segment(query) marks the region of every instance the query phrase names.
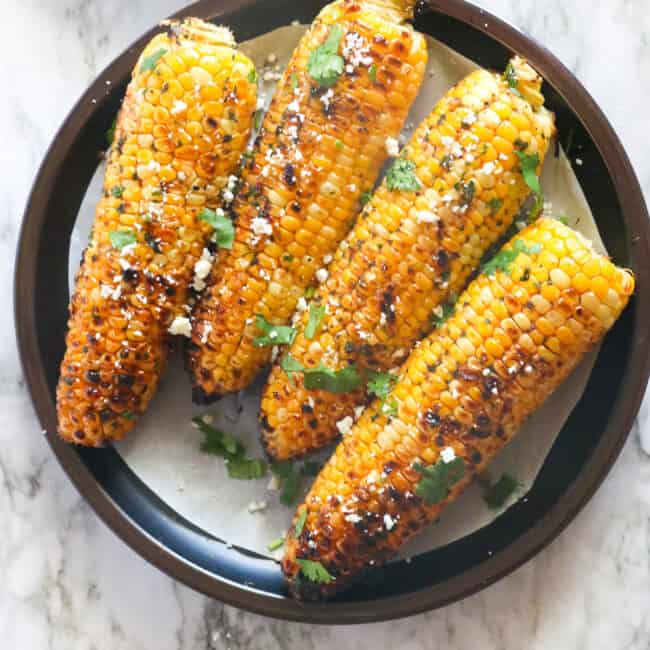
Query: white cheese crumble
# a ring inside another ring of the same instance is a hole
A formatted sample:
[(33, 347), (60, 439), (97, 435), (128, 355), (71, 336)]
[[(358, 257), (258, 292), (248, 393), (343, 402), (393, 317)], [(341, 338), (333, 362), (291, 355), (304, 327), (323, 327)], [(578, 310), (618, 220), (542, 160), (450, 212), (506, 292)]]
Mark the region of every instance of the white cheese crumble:
[(212, 324), (206, 322), (204, 326), (203, 332), (200, 340), (205, 345), (208, 341), (208, 337), (209, 335), (212, 330)]
[(580, 158), (576, 158), (575, 161), (576, 165), (581, 166), (583, 165), (583, 160)]
[(386, 150), (389, 156), (393, 157), (397, 157), (399, 154), (399, 143), (397, 139), (391, 137), (387, 137), (385, 142)]
[(249, 513), (253, 514), (258, 512), (262, 512), (266, 510), (268, 506), (268, 502), (264, 500), (258, 501), (253, 500), (249, 503), (247, 508)]
[(324, 256), (323, 261), (324, 264), (328, 264), (332, 261), (333, 257), (331, 254), (328, 254)]
[(442, 450), (440, 457), (444, 463), (449, 463), (453, 461), (456, 457), (454, 449), (451, 447), (447, 447)]
[(430, 211), (422, 210), (417, 212), (416, 218), (418, 223), (434, 223), (440, 220), (437, 215)]
[(194, 267), (194, 277), (193, 286), (196, 291), (202, 291), (205, 287), (205, 279), (209, 274), (212, 267), (213, 258), (208, 249), (204, 248), (201, 257), (196, 263)]
[(291, 111), (292, 112), (299, 112), (300, 108), (300, 106), (299, 102), (295, 99), (287, 106), (287, 110)]
[(179, 113), (187, 109), (187, 105), (184, 101), (176, 100), (173, 105), (170, 112), (174, 115)]
[(334, 91), (330, 88), (325, 94), (321, 96), (320, 100), (323, 105), (324, 105), (325, 109), (329, 109), (330, 104), (332, 99), (334, 95)]
[(363, 405), (361, 405), (354, 408), (354, 416), (356, 421), (359, 417), (360, 417), (363, 412), (365, 408)]
[(353, 524), (358, 523), (361, 521), (361, 517), (358, 515), (353, 513), (345, 516), (345, 520)]
[(384, 524), (385, 527), (387, 531), (389, 531), (393, 529), (395, 525), (395, 521), (389, 514), (385, 514), (383, 518)]
[(317, 270), (315, 275), (317, 280), (319, 283), (323, 283), (327, 280), (329, 275), (327, 270), (323, 268)]
[(183, 317), (176, 317), (169, 327), (168, 332), (173, 335), (179, 335), (191, 338), (192, 329), (191, 324), (189, 318)]
[(271, 235), (273, 231), (272, 224), (267, 220), (263, 218), (259, 217), (254, 217), (251, 223), (251, 227), (254, 234), (258, 236), (265, 235)]
[(340, 420), (336, 423), (336, 427), (341, 435), (345, 435), (349, 433), (354, 423), (354, 419), (350, 416), (346, 416), (346, 417)]
[(298, 312), (302, 312), (306, 311), (308, 306), (305, 298), (301, 296), (298, 300), (296, 307), (296, 308)]

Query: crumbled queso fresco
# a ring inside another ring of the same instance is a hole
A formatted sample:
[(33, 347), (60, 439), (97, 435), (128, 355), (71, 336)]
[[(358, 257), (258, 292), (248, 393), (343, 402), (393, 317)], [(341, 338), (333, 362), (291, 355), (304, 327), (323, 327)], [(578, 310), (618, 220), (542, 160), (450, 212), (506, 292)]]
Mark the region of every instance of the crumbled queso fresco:
[(350, 416), (346, 416), (346, 417), (340, 420), (336, 423), (336, 427), (341, 435), (345, 435), (349, 433), (354, 423), (354, 419)]
[(397, 139), (391, 137), (387, 137), (385, 142), (387, 154), (392, 157), (397, 157), (399, 154), (399, 143)]
[(444, 463), (449, 463), (453, 461), (456, 457), (453, 447), (447, 447), (442, 450), (440, 455), (441, 459)]
[(189, 318), (183, 317), (176, 317), (169, 327), (168, 332), (173, 335), (177, 335), (184, 336), (190, 338), (192, 332), (191, 323)]

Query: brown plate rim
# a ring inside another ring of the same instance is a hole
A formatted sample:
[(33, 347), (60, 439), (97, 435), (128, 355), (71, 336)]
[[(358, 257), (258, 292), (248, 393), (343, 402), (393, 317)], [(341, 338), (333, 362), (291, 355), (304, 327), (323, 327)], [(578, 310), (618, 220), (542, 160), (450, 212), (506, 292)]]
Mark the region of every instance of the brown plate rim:
[[(35, 334), (36, 315), (30, 297), (35, 289), (34, 258), (46, 208), (47, 197), (53, 191), (56, 172), (70, 148), (78, 131), (96, 108), (90, 100), (105, 93), (102, 79), (127, 77), (134, 55), (155, 32), (154, 27), (111, 63), (88, 89), (73, 108), (51, 144), (35, 180), (23, 218), (15, 266), (14, 303), (16, 329), (21, 361), (34, 406), (48, 441), (63, 468), (79, 491), (108, 526), (135, 551), (162, 571), (210, 597), (260, 614), (294, 621), (335, 624), (366, 623), (408, 616), (440, 607), (470, 595), (510, 573), (551, 543), (586, 504), (607, 474), (625, 442), (643, 397), (650, 369), (650, 355), (646, 334), (637, 325), (630, 355), (632, 362), (625, 373), (619, 399), (612, 409), (607, 429), (572, 486), (541, 519), (507, 547), (507, 551), (493, 556), (478, 566), (434, 587), (386, 599), (356, 603), (299, 603), (218, 577), (189, 562), (149, 534), (123, 512), (95, 479), (75, 451), (56, 437), (55, 407), (40, 363), (41, 354)], [(600, 151), (614, 184), (626, 225), (634, 235), (635, 257), (639, 260), (636, 279), (638, 295), (650, 296), (650, 231), (647, 210), (639, 183), (621, 143), (598, 105), (571, 72), (547, 49), (503, 20), (463, 0), (429, 0), (430, 9), (465, 23), (487, 34), (510, 49), (525, 56), (554, 87), (579, 118)], [(256, 0), (201, 0), (177, 13), (177, 17), (195, 15), (210, 19), (256, 4)], [(636, 323), (650, 323), (650, 300), (641, 300), (637, 306)]]

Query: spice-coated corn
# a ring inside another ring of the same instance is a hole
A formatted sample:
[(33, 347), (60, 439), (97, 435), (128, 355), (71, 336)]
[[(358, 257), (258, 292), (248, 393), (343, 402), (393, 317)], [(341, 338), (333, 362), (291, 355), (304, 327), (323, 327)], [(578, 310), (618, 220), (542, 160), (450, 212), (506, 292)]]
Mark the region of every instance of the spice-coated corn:
[(253, 62), (236, 50), (230, 31), (190, 18), (179, 25), (172, 25), (170, 34), (159, 34), (146, 46), (136, 66), (116, 123), (113, 143), (108, 153), (103, 195), (97, 207), (92, 235), (78, 275), (70, 307), (69, 330), (57, 393), (59, 433), (65, 440), (94, 447), (124, 436), (145, 409), (155, 391), (167, 356), (170, 324), (174, 333), (189, 328), (187, 305), (196, 262), (213, 255), (204, 249), (213, 229), (197, 217), (203, 208), (215, 209), (222, 204), (222, 194), (248, 141), (257, 100)]
[[(554, 219), (543, 218), (518, 234), (500, 253), (499, 264), (492, 264), (493, 274), (481, 273), (460, 297), (455, 314), (414, 349), (402, 369), (390, 397), (398, 403), (395, 416), (386, 416), (374, 402), (342, 441), (317, 478), (297, 515), (287, 542), (283, 568), (294, 594), (304, 598), (322, 598), (344, 589), (367, 568), (386, 561), (400, 547), (440, 513), (497, 454), (541, 403), (551, 394), (614, 324), (634, 290), (634, 277), (594, 251), (583, 237)], [(434, 502), (427, 505), (422, 494), (422, 481), (426, 470), (452, 458), (461, 459), (465, 472)], [(333, 579), (316, 584), (299, 575), (303, 559), (319, 562)], [(295, 525), (302, 518), (301, 535), (295, 536)]]
[[(326, 6), (297, 47), (283, 75), (261, 129), (252, 158), (244, 170), (233, 208), (237, 227), (236, 242), (193, 312), (193, 335), (188, 364), (193, 376), (195, 401), (204, 402), (245, 387), (271, 358), (271, 347), (255, 347), (254, 340), (260, 333), (255, 324), (259, 314), (275, 325), (287, 324), (307, 286), (326, 272), (322, 268), (355, 221), (362, 194), (373, 187), (386, 155), (386, 138), (398, 136), (422, 80), (427, 60), (426, 40), (404, 23), (412, 14), (414, 1), (400, 0), (377, 2), (343, 0)], [(329, 88), (314, 78), (314, 58), (330, 40), (341, 63), (341, 74)]]
[[(542, 78), (517, 56), (508, 67), (508, 78), (481, 69), (473, 72), (448, 92), (416, 131), (401, 158), (410, 162), (419, 190), (394, 188), (390, 172), (339, 249), (329, 271), (329, 279), (321, 286), (312, 303), (326, 309), (316, 336), (304, 335), (310, 312), (306, 311), (297, 323), (298, 335), (288, 352), (308, 369), (322, 364), (335, 371), (354, 364), (359, 370), (387, 371), (401, 364), (415, 342), (432, 330), (436, 312), (443, 314), (444, 304), (462, 289), (486, 251), (507, 231), (530, 191), (524, 179), (517, 151), (530, 155), (537, 154), (541, 166), (554, 130), (553, 114), (545, 109), (540, 91)], [(269, 378), (261, 404), (262, 439), (269, 455), (277, 459), (297, 458), (333, 441), (338, 435), (337, 422), (345, 422), (368, 400), (364, 387), (344, 394), (333, 394), (323, 390), (305, 390), (301, 375), (291, 380), (277, 363)]]

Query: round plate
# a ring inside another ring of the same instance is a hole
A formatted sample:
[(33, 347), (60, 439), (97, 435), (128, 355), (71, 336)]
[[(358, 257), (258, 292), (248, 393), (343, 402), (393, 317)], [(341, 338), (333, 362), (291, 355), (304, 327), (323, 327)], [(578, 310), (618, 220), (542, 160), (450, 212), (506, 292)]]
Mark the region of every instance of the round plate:
[[(72, 110), (50, 148), (37, 177), (25, 214), (18, 250), (15, 280), (16, 323), (22, 362), (35, 407), (51, 447), (70, 478), (99, 515), (125, 542), (163, 571), (214, 598), (270, 616), (316, 623), (370, 622), (409, 615), (443, 605), (473, 593), (509, 573), (543, 548), (569, 523), (603, 480), (626, 438), (642, 398), (650, 369), (646, 330), (650, 317), (650, 255), (648, 217), (638, 182), (620, 142), (592, 98), (564, 66), (544, 48), (495, 17), (461, 0), (434, 0), (421, 10), (416, 26), (486, 67), (502, 69), (513, 51), (525, 56), (544, 77), (547, 105), (556, 113), (560, 142), (571, 140), (572, 159), (578, 155), (584, 163), (575, 169), (614, 262), (634, 269), (638, 286), (635, 297), (603, 345), (586, 391), (556, 442), (529, 495), (487, 527), (445, 547), (376, 571), (368, 581), (330, 603), (300, 603), (287, 599), (278, 565), (218, 541), (171, 510), (132, 473), (113, 449), (78, 449), (61, 442), (56, 435), (55, 388), (64, 347), (68, 301), (67, 262), (69, 239), (81, 201), (105, 144), (105, 134), (115, 114), (138, 54), (157, 29), (151, 30), (117, 59), (100, 76)], [(240, 42), (297, 19), (309, 23), (324, 3), (316, 0), (203, 0), (179, 13), (230, 24)], [(114, 80), (108, 94), (103, 79)]]

